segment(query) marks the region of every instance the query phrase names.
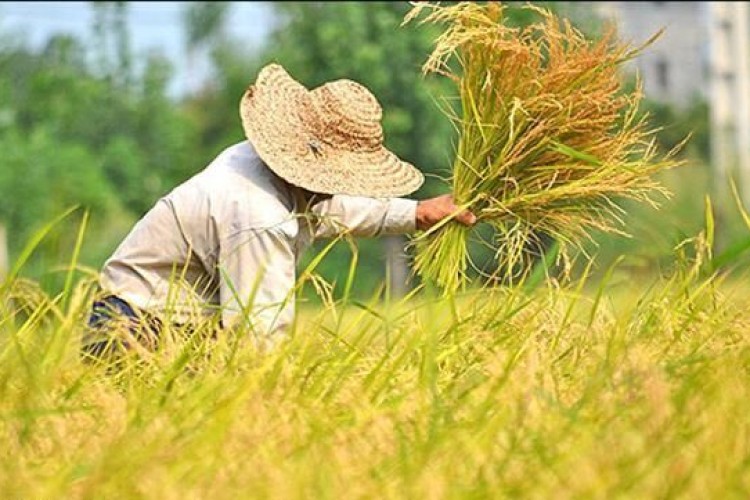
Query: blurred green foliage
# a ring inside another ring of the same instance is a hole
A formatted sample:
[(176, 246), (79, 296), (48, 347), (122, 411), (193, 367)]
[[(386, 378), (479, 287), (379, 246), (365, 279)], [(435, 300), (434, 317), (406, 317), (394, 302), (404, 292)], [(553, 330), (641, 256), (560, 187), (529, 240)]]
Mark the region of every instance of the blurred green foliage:
[(90, 48), (70, 35), (53, 35), (40, 51), (5, 40), (0, 47), (0, 141), (4, 155), (0, 178), (0, 220), (7, 226), (11, 256), (15, 255), (35, 229), (68, 207), (77, 205), (82, 208), (74, 216), (63, 222), (38, 251), (29, 272), (50, 283), (59, 282), (59, 278), (46, 276), (57, 265), (65, 262), (84, 209), (92, 214), (81, 263), (97, 268), (111, 252), (135, 219), (141, 215), (171, 186), (194, 171), (192, 142), (196, 131), (183, 110), (168, 98), (166, 89), (173, 72), (171, 63), (158, 54), (148, 55), (139, 74), (134, 76), (124, 16), (126, 5), (122, 3), (95, 3), (94, 42)]
[[(310, 88), (337, 78), (350, 78), (368, 86), (383, 105), (386, 146), (427, 173), (427, 184), (413, 196), (423, 199), (449, 190), (442, 180), (450, 168), (455, 132), (440, 108), (451, 95), (445, 79), (421, 76), (421, 65), (431, 50), (435, 34), (434, 27), (399, 26), (410, 5), (392, 2), (294, 2), (273, 4), (277, 23), (265, 45), (253, 52), (222, 28), (231, 6), (226, 2), (187, 2), (184, 18), (188, 58), (208, 53), (212, 66), (212, 78), (177, 101), (168, 96), (167, 87), (174, 75), (172, 63), (157, 52), (134, 61), (126, 23), (127, 2), (92, 2), (94, 40), (88, 45), (69, 35), (53, 35), (42, 49), (32, 49), (0, 34), (0, 145), (4, 154), (0, 174), (0, 219), (8, 228), (12, 258), (33, 231), (69, 206), (78, 205), (92, 213), (81, 259), (82, 263), (97, 270), (138, 218), (174, 186), (205, 167), (221, 149), (244, 139), (238, 115), (238, 100), (263, 65), (273, 61), (283, 64), (291, 75)], [(695, 134), (684, 152), (695, 166), (670, 179), (679, 202), (656, 214), (636, 206), (634, 225), (648, 223), (641, 235), (665, 237), (677, 226), (688, 235), (702, 215), (702, 205), (694, 202), (706, 190), (708, 146), (707, 107), (704, 102), (684, 111), (649, 102), (654, 124), (665, 128), (658, 135), (661, 147), (668, 148), (691, 131)], [(63, 223), (40, 249), (28, 272), (41, 279), (68, 257), (82, 213), (78, 212)], [(383, 240), (359, 241), (358, 292), (367, 296), (385, 276), (385, 256)], [(333, 282), (347, 273), (350, 250), (340, 244), (322, 264), (322, 275)], [(624, 250), (638, 252), (640, 239), (597, 238), (599, 253), (613, 255)], [(509, 11), (515, 24), (529, 23), (529, 13), (515, 7)], [(545, 6), (571, 13), (575, 10), (571, 2), (548, 2)], [(489, 253), (476, 249), (480, 267)], [(658, 254), (660, 245), (647, 247)]]

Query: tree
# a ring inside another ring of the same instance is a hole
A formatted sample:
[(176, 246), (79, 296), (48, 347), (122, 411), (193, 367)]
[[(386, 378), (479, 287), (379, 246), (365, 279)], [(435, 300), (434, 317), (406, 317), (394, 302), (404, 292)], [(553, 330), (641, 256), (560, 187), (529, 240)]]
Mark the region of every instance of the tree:
[(196, 78), (197, 62), (202, 50), (209, 48), (215, 43), (222, 39), (225, 22), (229, 11), (229, 2), (195, 2), (188, 3), (183, 12), (183, 20), (186, 30), (186, 44), (189, 72), (193, 89), (198, 85)]
[(127, 88), (132, 82), (132, 56), (130, 48), (130, 39), (127, 29), (127, 2), (120, 1), (112, 2), (92, 1), (91, 5), (94, 11), (93, 29), (97, 62), (97, 69), (101, 75), (110, 80), (116, 88)]
[[(149, 54), (139, 75), (132, 67), (124, 4), (91, 4), (96, 10), (94, 27), (99, 36), (91, 47), (69, 35), (55, 35), (39, 51), (0, 37), (0, 145), (3, 151), (3, 166), (0, 170), (0, 221), (7, 226), (11, 254), (17, 252), (34, 230), (74, 204), (91, 211), (89, 234), (95, 234), (81, 254), (83, 264), (98, 267), (120, 241), (137, 216), (142, 215), (165, 191), (195, 172), (195, 129), (182, 108), (174, 105), (167, 95), (167, 85), (174, 69), (161, 54)], [(54, 238), (48, 238), (36, 254), (36, 268), (41, 274), (68, 252), (66, 246), (76, 234), (77, 220), (73, 217), (62, 222)], [(92, 52), (100, 54), (93, 64), (88, 61)]]

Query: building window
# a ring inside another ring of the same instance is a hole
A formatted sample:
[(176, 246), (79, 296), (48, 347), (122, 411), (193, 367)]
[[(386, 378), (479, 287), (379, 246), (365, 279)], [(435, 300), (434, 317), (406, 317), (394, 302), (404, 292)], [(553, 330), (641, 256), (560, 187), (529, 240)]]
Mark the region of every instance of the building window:
[(664, 59), (659, 59), (656, 63), (656, 76), (657, 84), (660, 90), (664, 92), (669, 91), (669, 69), (668, 62)]

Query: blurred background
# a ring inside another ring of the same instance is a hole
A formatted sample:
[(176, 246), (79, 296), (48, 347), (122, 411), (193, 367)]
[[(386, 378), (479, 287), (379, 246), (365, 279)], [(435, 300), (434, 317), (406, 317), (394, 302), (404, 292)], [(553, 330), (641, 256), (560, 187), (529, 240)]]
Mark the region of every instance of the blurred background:
[[(368, 86), (383, 104), (386, 146), (427, 173), (428, 181), (414, 196), (419, 199), (450, 191), (444, 180), (451, 163), (455, 132), (435, 102), (452, 91), (446, 80), (421, 76), (420, 66), (430, 52), (436, 33), (432, 27), (399, 26), (410, 5), (399, 2), (0, 2), (0, 272), (10, 264), (38, 229), (71, 206), (82, 207), (60, 223), (42, 243), (23, 273), (52, 288), (59, 286), (73, 251), (84, 209), (91, 214), (79, 261), (83, 272), (95, 273), (136, 221), (164, 194), (206, 166), (224, 148), (244, 139), (237, 112), (239, 98), (263, 65), (274, 60), (284, 65), (292, 76), (310, 88), (336, 78), (351, 78)], [(750, 196), (750, 100), (748, 3), (740, 2), (538, 2), (570, 18), (578, 28), (594, 37), (607, 22), (615, 22), (622, 37), (638, 45), (664, 26), (666, 33), (626, 70), (624, 77), (633, 82), (637, 69), (645, 88), (644, 110), (651, 113), (660, 149), (669, 150), (689, 134), (693, 134), (681, 154), (688, 166), (666, 173), (661, 179), (674, 194), (657, 209), (627, 205), (626, 229), (633, 237), (595, 235), (589, 252), (598, 256), (597, 269), (603, 269), (620, 254), (628, 255), (623, 266), (636, 276), (650, 276), (668, 267), (675, 245), (705, 228), (705, 195), (714, 201), (718, 247), (734, 249), (739, 263), (750, 243), (728, 186), (733, 178), (746, 202)], [(404, 238), (361, 240), (356, 294), (369, 296), (387, 277), (394, 293), (402, 293), (414, 284)], [(338, 245), (322, 264), (321, 272), (329, 281), (342, 282), (351, 256), (349, 246)], [(512, 1), (511, 20), (521, 26), (534, 18)], [(492, 257), (478, 250), (475, 256), (480, 267)]]

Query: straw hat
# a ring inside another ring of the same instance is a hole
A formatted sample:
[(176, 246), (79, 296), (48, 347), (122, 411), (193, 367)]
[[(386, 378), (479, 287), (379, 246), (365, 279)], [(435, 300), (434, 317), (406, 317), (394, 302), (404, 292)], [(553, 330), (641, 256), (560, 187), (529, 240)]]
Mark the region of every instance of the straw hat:
[(336, 80), (309, 91), (293, 78), (278, 64), (270, 64), (261, 70), (254, 85), (248, 88), (241, 100), (240, 113), (245, 134), (265, 163), (278, 175), (290, 183), (316, 193), (357, 195), (372, 197), (393, 197), (406, 195), (418, 189), (424, 181), (423, 175), (414, 167), (383, 147), (382, 110), (376, 99), (368, 89), (352, 80)]

